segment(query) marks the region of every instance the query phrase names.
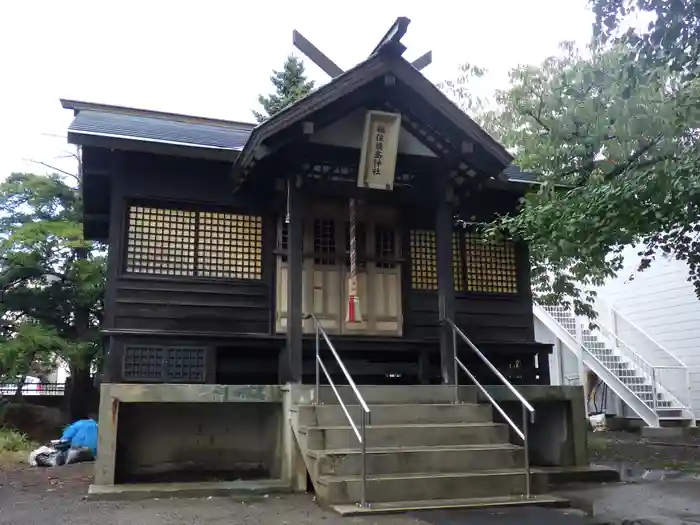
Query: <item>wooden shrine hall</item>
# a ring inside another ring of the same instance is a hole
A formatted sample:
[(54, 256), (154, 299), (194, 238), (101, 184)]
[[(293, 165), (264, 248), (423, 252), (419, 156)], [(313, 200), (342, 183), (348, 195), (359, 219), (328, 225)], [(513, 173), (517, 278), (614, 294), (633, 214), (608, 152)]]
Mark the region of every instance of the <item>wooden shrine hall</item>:
[[(366, 60), (345, 72), (296, 31), (293, 43), (332, 77), (328, 83), (258, 125), (68, 100), (61, 104), (75, 113), (67, 138), (81, 150), (85, 237), (108, 245), (107, 285), (102, 333), (106, 344), (99, 413), (99, 452), (91, 494), (129, 493), (171, 496), (183, 489), (188, 496), (224, 492), (316, 491), (317, 501), (343, 513), (500, 504), (558, 503), (560, 499), (542, 496), (548, 478), (531, 475), (530, 465), (583, 468), (586, 464), (584, 400), (580, 387), (549, 386), (549, 345), (535, 342), (527, 245), (520, 242), (485, 238), (478, 227), (499, 214), (517, 213), (520, 200), (536, 179), (513, 166), (511, 155), (420, 73), (430, 63), (430, 52), (409, 63), (401, 40), (409, 21), (399, 17)], [(165, 490), (162, 482), (181, 482)]]
[[(67, 100), (61, 102), (76, 114), (67, 134), (82, 150), (86, 237), (109, 244), (108, 290), (103, 328), (108, 352), (105, 382), (176, 382), (230, 384), (273, 384), (308, 381), (314, 373), (315, 321), (307, 315), (314, 314), (359, 382), (419, 384), (452, 381), (452, 329), (442, 321), (452, 319), (514, 383), (548, 384), (548, 347), (534, 342), (527, 246), (513, 241), (486, 242), (475, 226), (502, 213), (514, 213), (532, 178), (510, 165), (513, 157), (419, 72), (427, 57), (415, 65), (403, 58), (406, 19), (399, 19), (367, 60), (344, 72), (296, 32), (295, 43), (334, 76), (331, 81), (258, 126)], [(348, 313), (357, 303), (358, 317), (351, 320)]]

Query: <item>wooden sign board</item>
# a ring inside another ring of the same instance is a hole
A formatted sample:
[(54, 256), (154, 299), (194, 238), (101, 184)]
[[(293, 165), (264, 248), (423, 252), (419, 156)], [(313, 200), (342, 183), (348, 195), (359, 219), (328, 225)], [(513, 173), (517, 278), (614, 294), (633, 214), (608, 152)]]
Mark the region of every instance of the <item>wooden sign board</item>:
[(401, 126), (401, 114), (378, 111), (368, 111), (365, 120), (358, 178), (358, 186), (366, 188), (392, 190), (394, 181), (399, 137)]

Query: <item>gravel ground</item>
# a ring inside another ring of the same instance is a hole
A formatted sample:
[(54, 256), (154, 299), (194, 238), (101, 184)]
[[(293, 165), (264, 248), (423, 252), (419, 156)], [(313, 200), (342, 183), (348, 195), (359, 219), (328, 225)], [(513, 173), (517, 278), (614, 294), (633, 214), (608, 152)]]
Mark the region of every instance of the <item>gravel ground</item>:
[(606, 464), (654, 469), (666, 469), (682, 471), (690, 473), (695, 472), (700, 473), (700, 441), (696, 438), (681, 442), (669, 443), (661, 445), (658, 441), (652, 441), (641, 438), (636, 434), (625, 432), (598, 432), (589, 434), (589, 453), (592, 462)]
[(344, 519), (336, 514), (320, 509), (309, 495), (270, 496), (246, 501), (230, 498), (183, 499), (161, 499), (138, 501), (86, 501), (85, 494), (92, 479), (90, 463), (50, 469), (14, 468), (0, 471), (0, 524), (5, 525), (95, 525), (194, 525), (198, 524), (295, 525), (319, 524), (332, 525), (362, 524), (391, 525), (424, 525), (427, 523), (415, 517), (404, 515)]
[[(345, 518), (319, 508), (310, 495), (275, 496), (245, 501), (232, 498), (188, 499), (168, 499), (137, 501), (87, 501), (85, 495), (92, 480), (90, 463), (50, 469), (33, 469), (25, 467), (0, 468), (0, 525), (80, 525), (84, 524), (115, 525), (205, 524), (288, 525), (324, 524), (411, 525), (521, 525), (529, 524), (576, 525), (589, 522), (574, 514), (551, 510), (471, 511), (431, 512), (403, 515)], [(626, 479), (626, 483), (569, 487), (561, 494), (570, 496), (576, 504), (593, 510), (597, 521), (616, 524), (641, 523), (659, 525), (700, 525), (700, 447), (683, 445), (665, 446), (651, 444), (632, 434), (618, 433), (596, 433), (590, 439), (592, 462), (619, 467)]]

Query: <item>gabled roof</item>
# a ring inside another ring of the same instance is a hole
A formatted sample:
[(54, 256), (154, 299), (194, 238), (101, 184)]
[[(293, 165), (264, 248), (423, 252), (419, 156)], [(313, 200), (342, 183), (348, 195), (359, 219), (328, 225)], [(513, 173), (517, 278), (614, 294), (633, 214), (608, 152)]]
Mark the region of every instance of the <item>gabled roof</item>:
[(254, 124), (245, 123), (124, 107), (61, 99), (62, 107), (75, 111), (75, 117), (68, 129), (68, 142), (84, 145), (100, 145), (126, 149), (134, 149), (135, 143), (151, 143), (174, 148), (186, 148), (194, 156), (205, 153), (200, 150), (209, 150), (204, 156), (217, 156), (233, 160), (246, 143)]
[(316, 112), (343, 98), (387, 73), (391, 73), (399, 80), (408, 86), (429, 104), (436, 114), (446, 119), (464, 134), (465, 138), (477, 143), (504, 168), (512, 162), (513, 158), (503, 146), (495, 140), (404, 58), (388, 49), (380, 46), (379, 50), (367, 59), (290, 106), (281, 111), (255, 128), (235, 164), (234, 170), (242, 169), (258, 154), (257, 149), (264, 150), (264, 142), (278, 133), (302, 122)]

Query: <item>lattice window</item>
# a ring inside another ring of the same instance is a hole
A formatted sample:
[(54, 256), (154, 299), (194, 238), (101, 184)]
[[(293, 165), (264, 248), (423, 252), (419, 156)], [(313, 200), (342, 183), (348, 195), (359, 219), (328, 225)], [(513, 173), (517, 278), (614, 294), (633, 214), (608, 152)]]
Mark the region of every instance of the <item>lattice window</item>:
[(125, 380), (140, 380), (163, 381), (165, 352), (163, 347), (157, 346), (133, 345), (127, 345), (124, 350), (124, 358), (122, 375)]
[(181, 347), (167, 347), (167, 357), (166, 374), (167, 380), (181, 382), (205, 382), (205, 351), (203, 348)]
[(465, 232), (466, 277), (467, 291), (472, 292), (478, 292), (508, 294), (518, 294), (517, 279), (517, 265), (515, 245), (512, 241), (506, 240), (498, 242), (486, 241), (481, 234), (473, 232)]
[(195, 276), (196, 212), (135, 206), (129, 208), (126, 268), (127, 272), (180, 276)]
[(216, 212), (191, 211), (140, 206), (130, 206), (128, 213), (128, 223), (126, 259), (126, 272), (178, 276), (196, 276), (222, 278), (262, 279), (262, 222), (260, 217)]
[(199, 276), (210, 277), (246, 279), (260, 279), (262, 275), (262, 242), (261, 217), (214, 212), (200, 212), (198, 218), (198, 243), (197, 247), (198, 265), (197, 272)]
[(397, 256), (396, 245), (396, 234), (395, 229), (388, 227), (377, 225), (375, 228), (375, 254), (377, 258), (376, 266), (379, 268), (396, 268), (396, 261), (386, 261), (386, 259), (393, 259)]
[(411, 230), (410, 235), (411, 277), (412, 288), (420, 290), (436, 290), (438, 284), (437, 277), (436, 254), (436, 232), (429, 230)]
[(460, 292), (464, 291), (465, 285), (465, 281), (464, 277), (465, 273), (464, 266), (464, 259), (462, 249), (463, 243), (463, 239), (460, 232), (453, 232), (452, 237), (452, 257), (453, 279), (453, 284), (455, 291)]
[[(318, 255), (323, 254), (336, 254), (336, 236), (335, 221), (331, 219), (314, 219), (314, 235), (313, 240), (314, 250), (314, 254)], [(323, 257), (317, 257), (314, 264), (321, 265), (332, 265), (336, 262), (334, 257), (325, 258)]]
[(124, 350), (123, 373), (124, 380), (131, 381), (183, 382), (200, 383), (205, 381), (206, 368), (205, 363), (205, 348), (199, 347), (178, 347), (143, 345), (126, 345)]

